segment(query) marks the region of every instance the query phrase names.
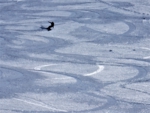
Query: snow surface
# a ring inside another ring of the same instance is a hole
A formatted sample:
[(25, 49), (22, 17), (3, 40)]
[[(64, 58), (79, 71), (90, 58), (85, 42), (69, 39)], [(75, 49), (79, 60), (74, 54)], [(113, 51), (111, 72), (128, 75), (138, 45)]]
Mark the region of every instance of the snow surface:
[[(150, 113), (150, 31), (150, 0), (65, 0), (0, 0), (0, 113)], [(40, 29), (41, 25), (46, 27), (49, 25), (48, 21), (55, 21), (55, 27), (50, 31)]]

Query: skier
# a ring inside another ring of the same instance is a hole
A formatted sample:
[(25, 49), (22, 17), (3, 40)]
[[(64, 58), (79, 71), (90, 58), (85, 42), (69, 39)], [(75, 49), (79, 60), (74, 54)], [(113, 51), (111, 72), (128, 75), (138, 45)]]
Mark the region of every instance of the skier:
[(50, 26), (46, 28), (42, 26), (41, 25), (41, 29), (47, 29), (48, 31), (53, 30), (50, 28), (54, 28), (54, 22), (48, 22), (52, 24)]

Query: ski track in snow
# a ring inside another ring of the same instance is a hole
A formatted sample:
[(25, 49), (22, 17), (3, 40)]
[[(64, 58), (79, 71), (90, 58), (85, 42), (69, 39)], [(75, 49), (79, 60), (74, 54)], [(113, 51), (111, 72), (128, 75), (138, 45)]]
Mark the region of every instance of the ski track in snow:
[[(49, 1), (43, 0), (36, 1), (22, 0), (1, 0), (0, 3), (0, 65), (0, 113), (16, 113), (20, 112), (29, 113), (45, 113), (49, 112), (58, 113), (109, 113), (150, 113), (150, 92), (149, 88), (150, 76), (150, 48), (149, 44), (150, 16), (150, 2), (147, 0), (143, 0), (142, 2), (126, 0), (72, 0), (53, 0)], [(41, 25), (45, 26), (49, 25), (48, 21), (54, 21), (55, 23), (54, 29), (48, 31), (39, 29)]]
[(53, 112), (57, 112), (55, 111), (62, 112), (68, 112), (66, 110), (62, 110), (55, 108), (52, 107), (45, 104), (41, 102), (37, 101), (34, 100), (34, 102), (27, 100), (16, 98), (14, 98), (15, 100), (23, 102), (29, 104), (39, 107), (45, 108)]
[[(150, 51), (150, 48), (142, 47), (141, 46), (142, 49)], [(146, 56), (144, 57), (142, 58), (144, 59), (150, 59), (150, 56)]]
[[(96, 66), (99, 68), (95, 71), (90, 73), (84, 74), (82, 75), (87, 76), (91, 76), (99, 73), (104, 70), (104, 66), (100, 65)], [(38, 71), (42, 70), (42, 68), (53, 66), (57, 66), (57, 64), (46, 64), (48, 65), (43, 65), (35, 67), (35, 68), (33, 69)], [(84, 67), (83, 66), (83, 68), (84, 68)], [(67, 71), (67, 70), (66, 69), (66, 71)]]
[(99, 69), (91, 73), (85, 74), (83, 75), (86, 76), (91, 76), (99, 73), (104, 70), (104, 66), (99, 65), (98, 68)]
[(43, 65), (35, 67), (34, 70), (40, 70), (45, 67), (56, 65), (57, 64), (46, 64), (48, 65)]

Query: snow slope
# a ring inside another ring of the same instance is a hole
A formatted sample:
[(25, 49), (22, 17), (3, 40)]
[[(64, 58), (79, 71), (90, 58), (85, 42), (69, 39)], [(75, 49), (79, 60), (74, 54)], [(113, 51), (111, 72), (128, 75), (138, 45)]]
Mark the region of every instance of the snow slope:
[[(150, 91), (149, 87), (150, 83), (150, 17), (150, 4), (149, 0), (122, 0), (40, 0), (0, 0), (0, 113), (121, 113), (150, 113)], [(46, 27), (49, 26), (48, 21), (55, 21), (55, 27), (50, 31), (40, 29), (41, 25)]]

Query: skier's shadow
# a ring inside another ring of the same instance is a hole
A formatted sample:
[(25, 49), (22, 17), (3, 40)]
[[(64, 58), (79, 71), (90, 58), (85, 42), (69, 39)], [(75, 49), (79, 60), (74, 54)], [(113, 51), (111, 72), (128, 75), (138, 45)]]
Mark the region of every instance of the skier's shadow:
[(46, 28), (47, 27), (41, 26), (41, 29), (45, 29), (49, 31), (53, 29), (50, 28), (54, 28), (54, 22), (48, 22), (52, 24)]

